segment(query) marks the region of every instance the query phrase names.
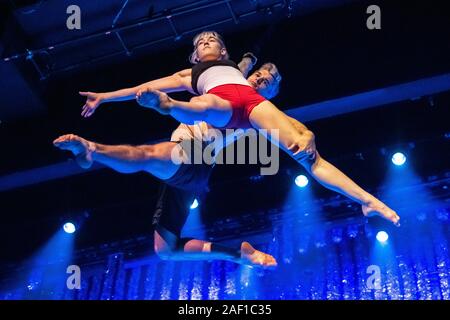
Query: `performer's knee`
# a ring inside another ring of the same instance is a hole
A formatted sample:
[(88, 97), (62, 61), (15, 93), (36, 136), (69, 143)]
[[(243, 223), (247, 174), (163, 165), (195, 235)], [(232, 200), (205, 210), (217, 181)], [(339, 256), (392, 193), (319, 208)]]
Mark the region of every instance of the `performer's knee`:
[[(177, 239), (174, 243), (170, 244), (159, 235), (159, 233), (155, 232), (154, 237), (154, 249), (156, 254), (163, 260), (168, 260), (172, 259), (177, 255), (182, 253), (186, 251), (192, 251), (190, 250), (185, 250), (185, 245), (190, 241), (195, 238), (183, 238)], [(192, 250), (195, 251), (197, 250)]]
[(171, 244), (163, 238), (162, 237), (156, 230), (154, 233), (154, 250), (157, 255), (163, 260), (167, 260), (171, 259), (176, 252), (176, 250), (177, 244)]
[[(190, 251), (192, 250), (186, 250), (185, 245), (190, 241), (195, 239), (193, 238), (179, 238), (176, 244), (176, 251), (181, 252)], [(195, 249), (194, 251), (196, 251)]]

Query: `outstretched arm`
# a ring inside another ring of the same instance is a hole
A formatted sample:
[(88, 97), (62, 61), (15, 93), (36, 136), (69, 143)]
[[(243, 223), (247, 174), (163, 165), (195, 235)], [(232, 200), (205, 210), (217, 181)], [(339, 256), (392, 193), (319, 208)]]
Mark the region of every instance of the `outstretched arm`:
[(135, 99), (137, 93), (142, 90), (149, 88), (165, 92), (188, 91), (192, 92), (191, 81), (191, 69), (185, 69), (170, 76), (150, 81), (134, 87), (115, 91), (102, 93), (86, 92), (80, 92), (80, 94), (87, 97), (86, 102), (82, 109), (82, 116), (87, 117), (91, 116), (100, 105), (101, 104), (107, 102), (123, 101)]

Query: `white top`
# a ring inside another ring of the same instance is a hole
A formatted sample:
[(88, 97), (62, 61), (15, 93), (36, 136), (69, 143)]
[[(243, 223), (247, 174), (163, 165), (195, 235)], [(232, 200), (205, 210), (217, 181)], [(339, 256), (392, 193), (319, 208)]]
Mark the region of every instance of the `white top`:
[(205, 122), (201, 121), (193, 125), (189, 125), (181, 123), (172, 133), (170, 141), (177, 142), (181, 142), (179, 141), (194, 139), (207, 142), (212, 140), (212, 136), (214, 131), (219, 129), (214, 129)]
[(221, 85), (228, 84), (239, 84), (249, 86), (251, 85), (248, 82), (244, 77), (240, 70), (230, 66), (214, 66), (207, 69), (201, 73), (198, 79), (197, 85), (197, 89), (200, 94), (205, 94), (211, 89)]

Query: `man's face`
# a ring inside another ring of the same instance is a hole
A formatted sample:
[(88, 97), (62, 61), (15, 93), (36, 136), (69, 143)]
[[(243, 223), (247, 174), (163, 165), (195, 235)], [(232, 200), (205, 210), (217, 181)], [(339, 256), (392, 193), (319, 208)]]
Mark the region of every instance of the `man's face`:
[(225, 49), (221, 45), (219, 41), (215, 37), (211, 36), (206, 36), (199, 39), (196, 45), (197, 55), (200, 61), (210, 61), (219, 60), (225, 53)]
[(267, 92), (274, 83), (275, 80), (268, 70), (258, 70), (246, 79), (248, 80), (248, 81), (252, 87), (262, 95), (264, 96), (264, 93)]

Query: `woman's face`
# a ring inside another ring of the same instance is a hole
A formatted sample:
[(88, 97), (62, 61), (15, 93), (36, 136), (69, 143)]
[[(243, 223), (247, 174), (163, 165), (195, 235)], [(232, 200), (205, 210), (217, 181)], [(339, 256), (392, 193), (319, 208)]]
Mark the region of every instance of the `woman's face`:
[(222, 48), (221, 44), (215, 37), (211, 36), (206, 36), (199, 39), (196, 46), (197, 53), (198, 59), (202, 62), (206, 61), (210, 61), (221, 60), (225, 56), (226, 52), (225, 48)]

